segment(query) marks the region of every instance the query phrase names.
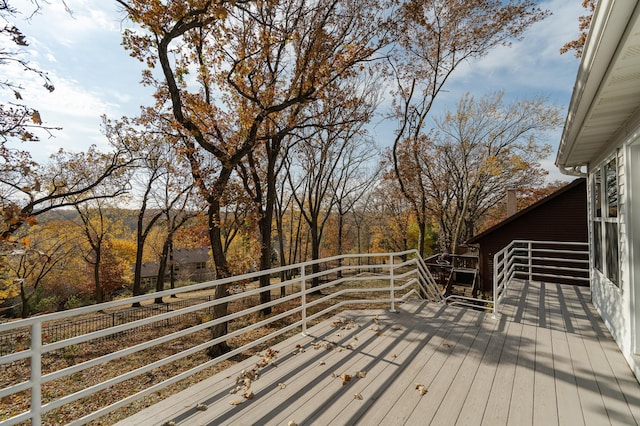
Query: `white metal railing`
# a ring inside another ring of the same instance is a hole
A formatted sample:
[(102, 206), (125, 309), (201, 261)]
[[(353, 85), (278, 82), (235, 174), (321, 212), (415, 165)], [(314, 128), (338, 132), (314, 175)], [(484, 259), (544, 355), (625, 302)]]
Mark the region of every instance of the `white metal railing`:
[[(83, 424), (98, 418), (238, 354), (267, 343), (276, 337), (293, 330), (306, 331), (308, 323), (349, 304), (388, 303), (391, 310), (395, 310), (395, 304), (411, 297), (419, 297), (440, 302), (444, 301), (437, 285), (416, 250), (397, 253), (344, 255), (232, 277), (42, 316), (0, 324), (0, 334), (24, 330), (30, 342), (28, 349), (19, 349), (0, 357), (0, 367), (6, 371), (20, 363), (31, 376), (12, 380), (1, 378), (0, 399), (8, 400), (20, 393), (31, 402), (23, 410), (0, 417), (0, 425), (12, 425), (30, 420), (32, 425), (40, 425), (44, 415), (69, 404), (81, 404), (83, 399), (117, 386), (123, 382), (140, 376), (216, 345), (275, 322), (288, 319), (287, 324), (226, 353), (120, 399), (74, 420), (71, 424)], [(134, 303), (146, 304), (160, 297), (188, 297), (195, 292), (213, 292), (217, 286), (238, 287), (238, 291), (219, 299), (209, 300), (198, 297), (194, 298), (199, 303), (145, 318), (53, 341), (42, 331), (49, 324), (130, 307)], [(98, 383), (60, 395), (59, 388), (52, 397), (52, 392), (42, 390), (54, 385), (55, 381), (118, 361), (125, 366), (127, 356), (158, 347), (224, 323), (237, 324), (240, 319), (253, 314), (247, 325), (233, 329), (223, 336), (214, 337), (166, 357), (152, 361)], [(113, 350), (55, 370), (42, 361), (57, 358), (58, 354), (104, 339), (117, 339), (125, 333), (135, 333), (136, 329), (156, 324), (159, 332), (169, 320), (198, 314), (206, 319), (180, 330), (154, 334), (152, 339)], [(263, 275), (278, 276), (283, 271), (290, 278), (263, 288), (255, 283)], [(289, 293), (260, 305), (257, 297), (265, 291), (279, 290), (289, 288)], [(227, 315), (217, 318), (201, 314), (223, 304), (229, 306)], [(272, 315), (260, 317), (258, 313), (269, 307), (274, 309)], [(317, 287), (309, 287), (315, 278), (319, 281)], [(320, 272), (312, 273), (315, 263)]]
[(589, 282), (589, 256), (588, 243), (580, 242), (563, 242), (545, 241), (515, 240), (494, 255), (493, 262), (493, 288), (494, 314), (500, 314), (500, 305), (504, 298), (510, 282), (515, 279), (536, 280), (543, 280), (553, 282), (573, 282), (580, 281)]

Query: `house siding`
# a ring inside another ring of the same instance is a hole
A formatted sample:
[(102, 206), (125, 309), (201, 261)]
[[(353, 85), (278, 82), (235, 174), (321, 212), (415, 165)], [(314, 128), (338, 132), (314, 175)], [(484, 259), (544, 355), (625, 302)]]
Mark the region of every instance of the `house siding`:
[(617, 144), (613, 144), (608, 153), (609, 157), (590, 170), (590, 180), (593, 172), (615, 153), (618, 159), (619, 219), (618, 226), (619, 234), (620, 286), (615, 286), (601, 273), (592, 266), (592, 302), (635, 373), (640, 378), (640, 367), (637, 355), (640, 351), (639, 344), (640, 340), (639, 325), (640, 320), (637, 306), (640, 306), (640, 284), (633, 279), (640, 273), (640, 248), (633, 246), (639, 246), (640, 230), (640, 202), (633, 202), (632, 193), (640, 194), (640, 147), (636, 146), (640, 143), (640, 124), (627, 138), (619, 140)]
[(470, 244), (479, 245), (479, 271), (482, 292), (492, 292), (493, 284), (493, 255), (514, 240), (556, 241), (565, 242), (588, 242), (587, 213), (587, 195), (585, 179), (578, 179), (540, 202), (520, 212), (518, 217), (513, 219), (508, 218), (497, 226), (469, 240)]

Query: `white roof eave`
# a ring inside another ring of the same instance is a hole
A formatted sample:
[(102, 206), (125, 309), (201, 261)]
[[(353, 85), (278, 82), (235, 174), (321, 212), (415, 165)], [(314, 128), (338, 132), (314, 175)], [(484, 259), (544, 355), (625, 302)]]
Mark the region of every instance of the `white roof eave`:
[(597, 5), (589, 34), (585, 43), (582, 57), (568, 111), (556, 159), (556, 165), (564, 172), (570, 174), (583, 174), (578, 171), (602, 152), (610, 138), (604, 138), (596, 144), (592, 144), (588, 151), (592, 158), (584, 158), (584, 152), (579, 156), (574, 154), (576, 146), (580, 144), (580, 134), (588, 123), (591, 111), (598, 99), (606, 89), (604, 82), (612, 77), (613, 69), (626, 40), (637, 36), (629, 30), (637, 19), (638, 2), (625, 0), (600, 0)]

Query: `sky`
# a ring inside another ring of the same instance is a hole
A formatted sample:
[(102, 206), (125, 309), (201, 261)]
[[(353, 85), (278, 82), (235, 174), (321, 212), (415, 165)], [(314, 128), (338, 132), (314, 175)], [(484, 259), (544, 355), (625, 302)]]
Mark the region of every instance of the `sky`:
[[(152, 90), (139, 84), (143, 65), (129, 55), (121, 45), (122, 30), (129, 25), (115, 0), (65, 0), (73, 13), (68, 14), (59, 0), (51, 0), (38, 15), (28, 17), (34, 7), (30, 0), (13, 0), (9, 3), (23, 13), (11, 21), (26, 35), (30, 45), (22, 50), (22, 57), (35, 67), (47, 72), (56, 89), (51, 94), (42, 87), (42, 82), (19, 68), (3, 65), (2, 72), (5, 78), (21, 82), (23, 99), (30, 106), (38, 110), (45, 125), (63, 127), (51, 137), (43, 134), (40, 142), (13, 146), (29, 150), (36, 161), (42, 162), (61, 148), (73, 152), (83, 151), (93, 144), (106, 151), (108, 146), (100, 128), (102, 114), (112, 119), (138, 115), (140, 106), (152, 104)], [(432, 110), (435, 115), (441, 114), (445, 108), (453, 108), (462, 95), (469, 92), (478, 97), (500, 90), (505, 91), (506, 100), (520, 100), (543, 95), (566, 114), (579, 64), (572, 52), (560, 56), (561, 45), (578, 37), (578, 17), (585, 14), (580, 0), (540, 0), (540, 7), (551, 11), (553, 15), (529, 28), (523, 39), (507, 47), (499, 47), (483, 58), (465, 64), (457, 70)], [(549, 171), (548, 180), (572, 180), (558, 172), (554, 162), (562, 128), (550, 133), (548, 142), (553, 146), (553, 154), (541, 164)], [(371, 125), (372, 136), (381, 147), (390, 146), (395, 124), (379, 119)]]

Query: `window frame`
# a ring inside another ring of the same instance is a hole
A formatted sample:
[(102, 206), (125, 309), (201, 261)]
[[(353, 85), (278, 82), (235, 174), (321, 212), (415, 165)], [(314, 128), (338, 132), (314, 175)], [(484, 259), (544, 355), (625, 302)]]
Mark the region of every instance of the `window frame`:
[(594, 269), (600, 272), (610, 283), (619, 288), (621, 287), (620, 249), (620, 238), (619, 234), (620, 224), (620, 202), (619, 198), (620, 192), (620, 177), (618, 171), (618, 158), (617, 153), (613, 156), (607, 159), (601, 166), (597, 167), (592, 175), (591, 183), (592, 195), (591, 233), (593, 237), (592, 252)]

